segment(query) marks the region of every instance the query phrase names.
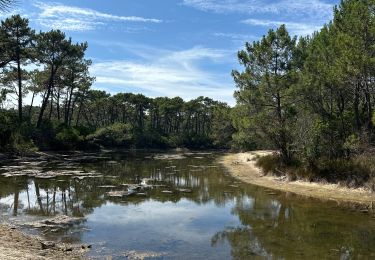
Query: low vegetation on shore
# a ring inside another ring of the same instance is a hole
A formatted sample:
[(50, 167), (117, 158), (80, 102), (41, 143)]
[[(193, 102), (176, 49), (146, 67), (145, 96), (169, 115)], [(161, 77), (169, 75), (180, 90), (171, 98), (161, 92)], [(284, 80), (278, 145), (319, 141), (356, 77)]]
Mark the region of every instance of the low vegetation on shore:
[[(280, 167), (281, 163), (280, 157), (273, 151), (254, 151), (243, 153), (231, 153), (223, 156), (220, 161), (232, 176), (242, 181), (273, 190), (277, 190), (309, 197), (325, 200), (335, 201), (340, 204), (359, 209), (364, 212), (374, 209), (375, 194), (363, 182), (363, 186), (359, 186), (355, 188), (345, 182), (337, 182), (336, 180), (329, 182), (323, 177), (318, 177), (314, 174), (307, 177), (300, 173), (301, 168), (296, 166), (295, 168), (289, 167)], [(344, 164), (342, 167), (348, 166)]]
[(347, 159), (324, 160), (322, 159), (318, 161), (313, 165), (305, 165), (298, 161), (293, 161), (293, 163), (285, 164), (279, 154), (275, 153), (275, 154), (258, 157), (256, 165), (261, 168), (264, 174), (276, 176), (286, 176), (288, 181), (293, 181), (300, 180), (310, 182), (315, 182), (337, 184), (350, 188), (358, 188), (363, 187), (375, 193), (375, 161), (371, 155), (362, 155)]

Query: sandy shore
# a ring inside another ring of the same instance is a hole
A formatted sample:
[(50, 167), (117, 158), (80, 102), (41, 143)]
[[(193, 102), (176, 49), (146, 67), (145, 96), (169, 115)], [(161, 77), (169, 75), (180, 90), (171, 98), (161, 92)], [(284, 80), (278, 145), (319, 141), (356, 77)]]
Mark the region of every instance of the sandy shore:
[(16, 229), (7, 225), (0, 224), (0, 259), (14, 260), (31, 259), (69, 259), (67, 260), (76, 259), (83, 259), (84, 254), (86, 250), (79, 248), (73, 248), (72, 246), (64, 244), (56, 244), (49, 242), (44, 241), (38, 237), (27, 235)]
[(371, 207), (375, 207), (375, 194), (363, 189), (350, 189), (334, 184), (313, 183), (301, 181), (297, 181), (289, 182), (284, 179), (271, 176), (264, 176), (261, 170), (255, 165), (257, 156), (263, 156), (273, 153), (270, 151), (256, 151), (254, 152), (231, 154), (224, 155), (221, 162), (228, 170), (231, 175), (245, 182), (271, 189), (294, 193), (300, 195), (326, 200), (333, 200), (337, 201), (358, 203), (362, 204), (366, 204)]

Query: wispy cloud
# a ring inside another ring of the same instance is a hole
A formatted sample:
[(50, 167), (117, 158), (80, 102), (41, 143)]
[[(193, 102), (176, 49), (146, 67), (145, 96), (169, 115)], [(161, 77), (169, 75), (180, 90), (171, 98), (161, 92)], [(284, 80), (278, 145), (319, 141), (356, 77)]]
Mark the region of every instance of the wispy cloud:
[(84, 31), (97, 29), (98, 27), (107, 25), (109, 22), (146, 23), (161, 23), (163, 20), (136, 16), (121, 16), (100, 12), (92, 9), (75, 7), (76, 6), (69, 6), (58, 3), (35, 2), (34, 5), (42, 11), (37, 16), (36, 20), (43, 26), (51, 28), (57, 28), (69, 31)]
[(228, 38), (233, 40), (234, 41), (239, 41), (243, 42), (247, 41), (251, 41), (259, 38), (259, 37), (252, 35), (244, 34), (234, 33), (230, 33), (216, 32), (218, 33), (213, 33), (213, 36), (223, 38)]
[(200, 47), (195, 47), (191, 49), (180, 51), (159, 51), (164, 54), (157, 58), (152, 55), (149, 57), (142, 57), (142, 61), (135, 61), (115, 60), (94, 62), (90, 72), (97, 78), (96, 87), (101, 89), (105, 89), (114, 93), (121, 91), (126, 92), (126, 91), (141, 92), (151, 96), (167, 96), (169, 97), (180, 96), (185, 99), (191, 99), (201, 95), (233, 103), (233, 88), (232, 84), (228, 79), (229, 77), (223, 73), (202, 69), (200, 65), (205, 62), (216, 63), (220, 64), (226, 62), (229, 54), (227, 51)]
[(323, 27), (315, 24), (297, 23), (298, 22), (279, 21), (263, 20), (259, 19), (247, 19), (247, 20), (240, 21), (245, 24), (256, 26), (271, 27), (277, 27), (283, 25), (281, 24), (285, 24), (287, 28), (291, 33), (293, 35), (303, 36), (311, 34)]
[(183, 0), (183, 4), (205, 11), (211, 11), (219, 13), (228, 13), (232, 12), (253, 14), (254, 13), (290, 14), (292, 13), (303, 18), (307, 16), (323, 19), (331, 18), (333, 5), (321, 0), (280, 0), (271, 2), (264, 0)]
[(12, 11), (6, 12), (0, 12), (0, 20), (4, 20), (9, 17), (15, 15), (19, 14), (24, 18), (29, 18), (29, 16), (26, 11), (22, 8), (16, 7), (17, 8), (10, 10)]

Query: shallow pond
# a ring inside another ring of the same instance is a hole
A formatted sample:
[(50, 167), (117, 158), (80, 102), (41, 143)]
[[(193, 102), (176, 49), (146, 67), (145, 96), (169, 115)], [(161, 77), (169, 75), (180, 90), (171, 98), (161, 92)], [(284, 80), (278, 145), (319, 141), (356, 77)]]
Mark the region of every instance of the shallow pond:
[[(375, 219), (373, 214), (354, 211), (331, 202), (323, 202), (265, 189), (240, 182), (230, 177), (217, 161), (219, 154), (201, 153), (188, 153), (180, 155), (121, 152), (107, 152), (99, 155), (58, 155), (52, 158), (13, 162), (0, 168), (0, 191), (0, 221), (7, 221), (21, 226), (30, 233), (40, 234), (50, 240), (93, 245), (87, 256), (100, 259), (111, 255), (113, 260), (148, 256), (152, 259), (316, 259), (375, 259)], [(52, 218), (59, 215), (66, 215), (80, 219), (71, 224), (53, 227), (29, 225), (38, 221)], [(45, 173), (39, 177), (31, 176), (33, 172)]]

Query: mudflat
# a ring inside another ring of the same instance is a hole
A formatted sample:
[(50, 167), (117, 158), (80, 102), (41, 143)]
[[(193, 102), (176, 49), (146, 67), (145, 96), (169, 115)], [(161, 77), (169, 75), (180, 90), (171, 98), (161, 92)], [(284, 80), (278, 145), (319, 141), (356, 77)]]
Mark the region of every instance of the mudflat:
[(0, 224), (0, 259), (14, 260), (31, 259), (83, 259), (84, 257), (85, 250), (78, 248), (74, 248), (69, 245), (65, 244), (56, 244), (51, 242), (45, 241), (40, 238), (35, 236), (27, 235), (20, 231), (15, 228), (5, 224)]

